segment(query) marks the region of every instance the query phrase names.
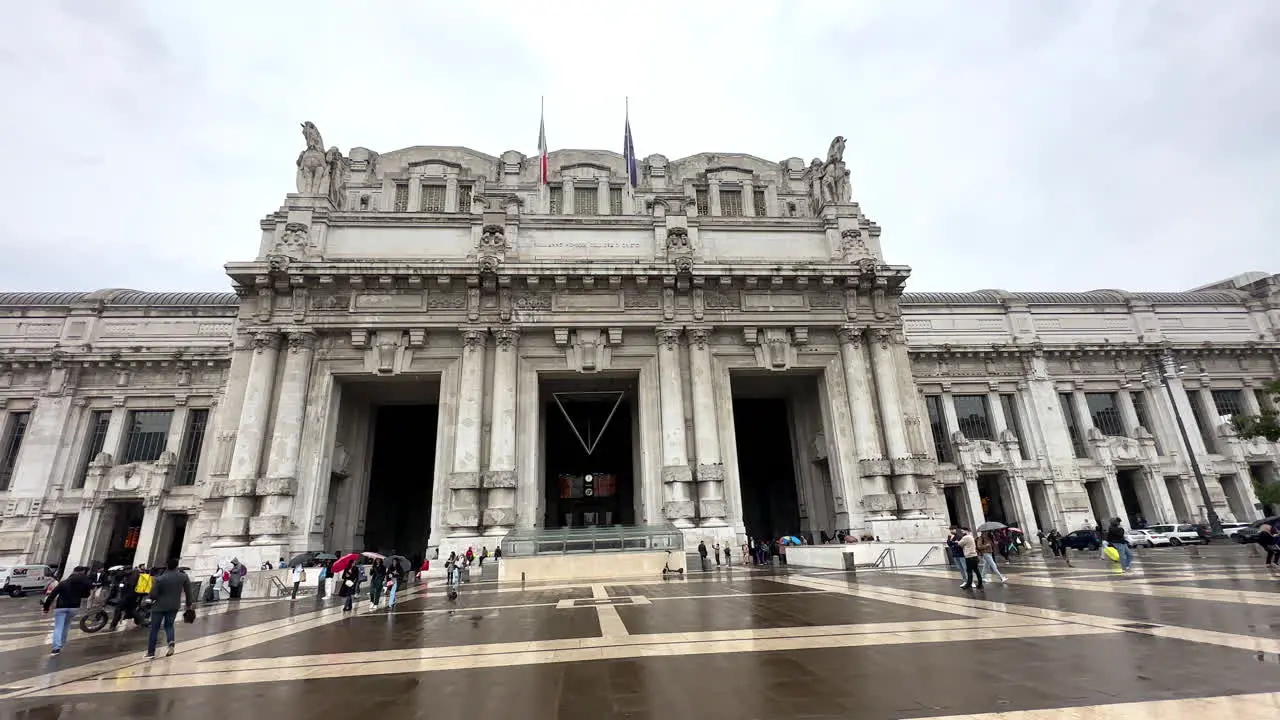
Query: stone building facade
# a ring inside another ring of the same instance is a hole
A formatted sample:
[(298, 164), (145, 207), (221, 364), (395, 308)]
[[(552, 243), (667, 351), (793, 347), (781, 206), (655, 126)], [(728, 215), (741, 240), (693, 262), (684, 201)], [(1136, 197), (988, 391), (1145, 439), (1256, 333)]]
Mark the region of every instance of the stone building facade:
[[(1199, 459), (1214, 509), (1225, 519), (1251, 520), (1261, 513), (1252, 484), (1276, 481), (1277, 444), (1237, 438), (1223, 417), (1271, 406), (1260, 386), (1280, 374), (1280, 276), (1249, 275), (1190, 292), (905, 293), (908, 270), (852, 197), (839, 137), (823, 159), (774, 162), (738, 153), (642, 158), (634, 187), (621, 154), (567, 149), (549, 154), (550, 183), (539, 183), (539, 159), (511, 151), (493, 156), (458, 147), (413, 147), (391, 152), (325, 150), (316, 127), (307, 122), (295, 193), (263, 220), (257, 257), (226, 266), (234, 293), (65, 292), (0, 294), (0, 562), (158, 561), (176, 553), (196, 568), (233, 555), (252, 564), (308, 550), (381, 547), (403, 551), (492, 545), (512, 529), (613, 522), (676, 525), (694, 546), (701, 539), (739, 543), (756, 517), (778, 518), (770, 494), (785, 484), (784, 530), (819, 535), (845, 530), (893, 539), (936, 538), (945, 526), (998, 518), (1025, 528), (1073, 529), (1102, 516), (1175, 522), (1203, 519), (1206, 510), (1188, 460)], [(589, 396), (615, 397), (631, 433), (612, 511), (562, 515), (563, 503), (593, 500), (581, 476), (558, 478), (548, 428), (561, 411), (589, 456), (592, 445), (565, 408)], [(747, 426), (765, 422), (736, 410), (743, 398), (782, 398), (789, 470), (763, 480), (741, 444)], [(410, 461), (378, 471), (381, 408), (407, 404), (433, 407), (427, 421), (399, 421)], [(385, 531), (421, 521), (414, 540)]]

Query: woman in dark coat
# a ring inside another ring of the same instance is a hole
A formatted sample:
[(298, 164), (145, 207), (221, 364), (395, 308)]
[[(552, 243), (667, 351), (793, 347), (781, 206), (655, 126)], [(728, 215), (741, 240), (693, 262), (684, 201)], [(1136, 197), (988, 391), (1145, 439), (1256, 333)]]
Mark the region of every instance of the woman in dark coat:
[(360, 575), (360, 571), (358, 565), (353, 562), (348, 565), (343, 571), (340, 579), (339, 596), (344, 598), (343, 612), (352, 610), (353, 602), (359, 591), (358, 586)]

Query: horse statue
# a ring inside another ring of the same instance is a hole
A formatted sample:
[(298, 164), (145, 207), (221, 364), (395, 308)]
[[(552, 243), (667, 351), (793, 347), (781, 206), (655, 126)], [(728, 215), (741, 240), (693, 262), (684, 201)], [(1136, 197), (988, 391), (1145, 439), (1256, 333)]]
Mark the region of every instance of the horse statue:
[(297, 160), (297, 187), (299, 194), (322, 195), (326, 193), (325, 181), (329, 170), (329, 164), (319, 131), (311, 121), (305, 121), (301, 126), (307, 148), (301, 152)]

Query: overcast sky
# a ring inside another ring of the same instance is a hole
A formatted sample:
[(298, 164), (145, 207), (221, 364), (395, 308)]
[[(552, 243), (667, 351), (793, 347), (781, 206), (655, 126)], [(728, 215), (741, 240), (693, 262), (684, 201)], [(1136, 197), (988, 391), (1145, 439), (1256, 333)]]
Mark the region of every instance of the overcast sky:
[(626, 5), (612, 2), (223, 2), (7, 1), (0, 47), (0, 138), (8, 161), (0, 177), (0, 289), (226, 289), (223, 262), (254, 258), (260, 220), (294, 190), (294, 161), (303, 144), (298, 122), (314, 120), (327, 144), (387, 151), (415, 144), (463, 145), (488, 153), (536, 150), (539, 95), (545, 95), (549, 146), (621, 150), (624, 96), (629, 95), (636, 152), (676, 158), (703, 151), (746, 152), (771, 160), (824, 155), (832, 135), (845, 134), (856, 202), (882, 226), (887, 261), (913, 266), (912, 290), (1185, 289), (1250, 270), (1280, 272), (1280, 1), (1258, 0), (1206, 3), (1194, 0), (921, 2), (650, 2)]

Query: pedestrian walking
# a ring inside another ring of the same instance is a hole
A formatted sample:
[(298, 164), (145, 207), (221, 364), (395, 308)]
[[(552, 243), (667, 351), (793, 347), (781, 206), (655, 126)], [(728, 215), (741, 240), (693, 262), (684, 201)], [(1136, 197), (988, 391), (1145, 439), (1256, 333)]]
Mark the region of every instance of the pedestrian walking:
[(705, 541), (700, 541), (698, 547), (698, 552), (700, 557), (701, 567), (704, 571), (708, 569), (708, 550), (705, 544)]
[(723, 548), (724, 554), (724, 560), (726, 567), (732, 567), (731, 556), (731, 546), (727, 542)]
[(1119, 518), (1113, 518), (1106, 534), (1106, 540), (1108, 544), (1116, 549), (1119, 555), (1119, 561), (1122, 572), (1127, 572), (1132, 561), (1132, 553), (1127, 540), (1124, 529)]
[(963, 582), (968, 579), (967, 567), (959, 543), (961, 532), (959, 528), (954, 527), (949, 531), (946, 541), (947, 551), (951, 558), (952, 565), (958, 569)]
[(88, 568), (84, 566), (76, 566), (70, 575), (57, 584), (43, 599), (43, 610), (47, 615), (53, 608), (54, 616), (54, 625), (51, 654), (58, 655), (66, 643), (68, 635), (76, 614), (83, 602), (92, 593), (92, 585), (88, 575)]
[(1280, 542), (1277, 541), (1276, 530), (1269, 524), (1264, 523), (1259, 528), (1258, 539), (1258, 543), (1265, 552), (1265, 566), (1270, 570), (1280, 569)]
[(381, 599), (387, 574), (386, 567), (381, 559), (375, 559), (370, 571), (370, 592), (369, 597), (372, 609), (376, 610)]
[(154, 659), (160, 630), (163, 626), (167, 640), (166, 656), (171, 656), (175, 653), (176, 641), (175, 620), (184, 599), (186, 608), (189, 613), (192, 609), (193, 601), (191, 584), (187, 575), (179, 568), (179, 559), (171, 558), (166, 564), (166, 570), (154, 579), (149, 595), (153, 601), (146, 659)]
[(717, 568), (721, 566), (721, 547), (718, 542), (713, 545), (714, 553), (714, 557)]
[(244, 578), (247, 573), (247, 568), (236, 559), (232, 559), (231, 566), (228, 571), (228, 577), (229, 599), (236, 600), (240, 599), (243, 589)]
[(961, 588), (983, 590), (983, 581), (980, 570), (976, 541), (972, 533), (961, 527), (962, 536), (957, 542), (966, 566), (966, 579)]
[(353, 602), (358, 593), (358, 587), (360, 575), (360, 571), (357, 563), (349, 563), (340, 576), (340, 586), (338, 592), (339, 596), (344, 598), (343, 613), (353, 610)]
[(1006, 583), (1007, 579), (999, 569), (994, 559), (994, 542), (990, 533), (982, 533), (977, 538), (975, 542), (980, 559), (980, 564), (983, 571), (988, 571), (996, 576), (1002, 584)]
[(322, 599), (326, 597), (328, 572), (328, 566), (324, 564), (321, 564), (317, 572), (318, 578), (317, 595), (317, 599)]
[(301, 564), (294, 564), (291, 573), (291, 580), (293, 585), (291, 601), (296, 601), (300, 585), (306, 581), (306, 574)]

